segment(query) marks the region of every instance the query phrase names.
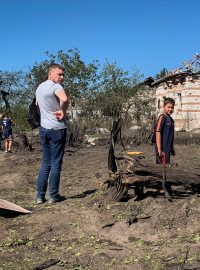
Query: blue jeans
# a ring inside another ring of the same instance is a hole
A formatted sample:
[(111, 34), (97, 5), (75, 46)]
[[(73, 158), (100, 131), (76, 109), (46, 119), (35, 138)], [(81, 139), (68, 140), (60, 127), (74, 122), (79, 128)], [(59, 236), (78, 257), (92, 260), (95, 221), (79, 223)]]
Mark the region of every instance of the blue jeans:
[(38, 177), (37, 184), (37, 198), (44, 199), (46, 192), (48, 184), (49, 179), (49, 198), (56, 198), (59, 192), (60, 176), (64, 152), (66, 141), (66, 129), (62, 129), (58, 130), (46, 129), (40, 126), (39, 130), (40, 138), (42, 149), (42, 161)]

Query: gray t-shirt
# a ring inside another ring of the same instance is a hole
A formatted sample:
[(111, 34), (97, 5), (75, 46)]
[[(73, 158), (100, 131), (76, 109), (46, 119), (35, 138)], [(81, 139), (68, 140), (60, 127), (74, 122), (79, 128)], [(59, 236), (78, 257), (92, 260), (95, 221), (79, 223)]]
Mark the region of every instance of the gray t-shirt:
[(60, 107), (60, 103), (59, 98), (54, 94), (58, 91), (63, 90), (63, 88), (60, 84), (56, 83), (55, 83), (51, 80), (47, 80), (39, 85), (36, 91), (36, 99), (38, 103), (40, 109), (41, 117), (41, 126), (47, 129), (57, 129), (55, 130), (67, 128), (67, 125), (66, 118), (62, 120), (57, 120), (56, 116), (53, 113), (61, 109)]

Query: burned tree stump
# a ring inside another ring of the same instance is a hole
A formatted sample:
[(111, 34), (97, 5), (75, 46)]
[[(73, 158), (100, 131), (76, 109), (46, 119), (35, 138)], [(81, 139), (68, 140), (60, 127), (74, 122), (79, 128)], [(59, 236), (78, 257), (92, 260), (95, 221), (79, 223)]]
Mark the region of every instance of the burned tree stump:
[(105, 182), (107, 185), (105, 193), (106, 196), (116, 201), (120, 201), (121, 199), (127, 195), (128, 191), (127, 185), (123, 183), (122, 184), (122, 179), (119, 173), (118, 172), (118, 168), (115, 155), (114, 148), (116, 142), (120, 134), (120, 140), (121, 138), (121, 131), (122, 121), (123, 120), (119, 119), (118, 120), (113, 122), (113, 126), (111, 132), (111, 142), (108, 155), (108, 161), (109, 177), (108, 181)]
[[(135, 157), (127, 155), (127, 153), (121, 153), (117, 155), (115, 149), (115, 145), (118, 139), (118, 135), (120, 134), (122, 122), (120, 118), (118, 121), (114, 121), (111, 133), (111, 142), (109, 151), (108, 156), (108, 160), (109, 178), (103, 183), (104, 189), (104, 196), (115, 201), (119, 201), (126, 197), (129, 189), (133, 189), (134, 193), (136, 199), (144, 198), (145, 195), (153, 189), (155, 193), (162, 195), (161, 191), (163, 191), (163, 195), (171, 202), (173, 196), (186, 196), (190, 194), (200, 193), (200, 175), (192, 173), (189, 169), (187, 173), (180, 169), (175, 167), (167, 172), (168, 178), (166, 182), (166, 173), (165, 176), (165, 180), (163, 177), (163, 169), (161, 165), (155, 165), (151, 164), (148, 160), (145, 160), (145, 165), (141, 164), (139, 157), (142, 158), (142, 156), (135, 156)], [(123, 169), (122, 167), (120, 163), (124, 164)], [(143, 192), (144, 190), (148, 191), (144, 194)]]
[(104, 183), (105, 184), (107, 184), (106, 191), (105, 189), (104, 195), (106, 195), (109, 199), (113, 200), (118, 201), (122, 200), (127, 194), (128, 192), (128, 188), (126, 184), (127, 183), (123, 183), (120, 174), (113, 174), (112, 176), (111, 174), (109, 180)]

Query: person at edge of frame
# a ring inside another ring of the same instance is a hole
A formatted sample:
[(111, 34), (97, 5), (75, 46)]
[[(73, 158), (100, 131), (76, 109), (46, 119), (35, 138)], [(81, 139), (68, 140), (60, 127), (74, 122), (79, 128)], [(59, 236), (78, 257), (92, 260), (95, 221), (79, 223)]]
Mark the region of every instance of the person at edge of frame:
[(11, 153), (11, 149), (13, 142), (13, 136), (12, 125), (13, 123), (11, 117), (7, 114), (9, 113), (6, 113), (2, 115), (1, 125), (2, 131), (2, 137), (5, 142), (5, 153)]
[[(175, 155), (174, 144), (174, 121), (171, 115), (173, 113), (175, 104), (175, 100), (169, 97), (164, 98), (163, 107), (163, 111), (158, 118), (157, 121), (155, 129), (156, 141), (155, 145), (156, 159), (156, 164), (161, 164), (165, 165), (166, 164), (170, 164), (170, 157), (171, 155)], [(164, 191), (160, 190), (161, 194)]]
[(0, 150), (3, 150), (2, 147), (3, 136), (2, 125), (2, 118), (3, 114), (0, 114)]
[(66, 94), (61, 84), (64, 79), (64, 67), (58, 64), (54, 63), (49, 66), (48, 71), (48, 79), (44, 82), (39, 85), (36, 91), (36, 102), (39, 106), (41, 117), (41, 125), (39, 128), (40, 139), (42, 148), (42, 160), (37, 181), (37, 188), (36, 203), (39, 204), (46, 202), (45, 194), (46, 196), (47, 187), (49, 184), (49, 203), (56, 203), (61, 201), (65, 199), (65, 197), (59, 194), (60, 177), (67, 134), (66, 135), (67, 125), (66, 113), (68, 106), (69, 102), (69, 98)]

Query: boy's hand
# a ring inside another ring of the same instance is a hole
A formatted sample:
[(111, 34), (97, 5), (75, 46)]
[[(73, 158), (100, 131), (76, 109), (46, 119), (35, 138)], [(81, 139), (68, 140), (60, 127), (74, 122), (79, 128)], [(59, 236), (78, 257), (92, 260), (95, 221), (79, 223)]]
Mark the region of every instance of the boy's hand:
[(166, 164), (165, 153), (161, 151), (158, 151), (159, 156), (161, 163), (161, 164), (165, 165)]

